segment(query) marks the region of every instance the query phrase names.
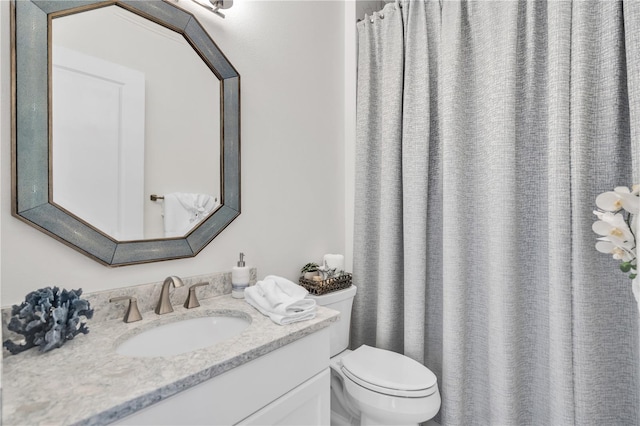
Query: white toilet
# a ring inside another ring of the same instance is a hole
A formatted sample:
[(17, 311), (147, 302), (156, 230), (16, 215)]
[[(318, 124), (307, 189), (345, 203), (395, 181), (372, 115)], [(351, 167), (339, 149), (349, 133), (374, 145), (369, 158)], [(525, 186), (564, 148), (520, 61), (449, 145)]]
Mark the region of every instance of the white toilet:
[(346, 289), (319, 296), (306, 296), (315, 299), (318, 304), (341, 312), (341, 319), (330, 328), (331, 340), (331, 426), (384, 425), (415, 425), (433, 418), (439, 410), (441, 402), (436, 376), (427, 368), (409, 357), (393, 352), (364, 345), (352, 351), (348, 349), (352, 303), (357, 288), (353, 285)]

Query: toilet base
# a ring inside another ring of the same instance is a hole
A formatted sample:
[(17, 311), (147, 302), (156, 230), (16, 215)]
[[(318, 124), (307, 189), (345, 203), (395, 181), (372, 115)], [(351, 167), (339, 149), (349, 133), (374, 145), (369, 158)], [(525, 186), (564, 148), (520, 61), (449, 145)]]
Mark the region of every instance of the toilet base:
[[(355, 415), (349, 409), (345, 408), (341, 399), (347, 397), (342, 393), (344, 392), (343, 385), (339, 378), (338, 374), (333, 370), (331, 370), (331, 388), (330, 405), (331, 409), (330, 418), (330, 422), (331, 426), (360, 426), (360, 417)], [(337, 393), (341, 393), (341, 397), (338, 397)]]
[[(369, 417), (364, 414), (362, 414), (360, 424), (360, 426), (389, 426), (387, 422), (381, 423), (374, 419)], [(403, 424), (396, 423), (395, 422), (393, 426), (419, 426), (419, 423), (413, 423), (409, 424), (401, 423)]]
[(332, 410), (331, 409), (330, 420), (330, 426), (360, 426), (360, 419), (355, 419), (351, 417), (345, 417), (342, 413)]

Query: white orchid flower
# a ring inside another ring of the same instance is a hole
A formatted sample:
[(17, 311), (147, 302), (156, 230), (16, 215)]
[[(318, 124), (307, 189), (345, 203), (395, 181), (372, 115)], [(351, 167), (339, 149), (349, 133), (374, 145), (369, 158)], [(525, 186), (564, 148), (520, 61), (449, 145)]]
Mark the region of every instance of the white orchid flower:
[(640, 197), (637, 196), (640, 191), (640, 187), (636, 184), (632, 191), (625, 187), (617, 187), (612, 191), (606, 192), (599, 195), (596, 199), (596, 204), (600, 209), (611, 212), (616, 212), (623, 208), (628, 212), (632, 214), (637, 214), (640, 210)]
[(599, 252), (612, 255), (615, 260), (621, 260), (625, 262), (629, 262), (635, 259), (635, 254), (628, 250), (622, 247), (616, 245), (604, 238), (599, 238), (600, 241), (597, 242), (595, 247)]
[(623, 214), (617, 213), (606, 212), (600, 216), (600, 220), (596, 221), (592, 226), (592, 230), (597, 234), (608, 238), (610, 241), (618, 246), (630, 249), (635, 247), (635, 240), (634, 236), (626, 222)]
[(615, 188), (614, 192), (621, 198), (622, 207), (628, 212), (634, 215), (640, 214), (640, 197), (637, 195), (640, 191), (640, 187), (636, 185), (630, 190), (625, 187), (621, 187)]
[(615, 259), (621, 261), (620, 268), (623, 272), (628, 273), (630, 278), (634, 280), (634, 295), (640, 304), (640, 279), (636, 283), (637, 271), (637, 266), (635, 233), (639, 229), (640, 221), (640, 185), (634, 185), (631, 189), (627, 187), (617, 187), (612, 191), (600, 194), (596, 199), (596, 204), (599, 210), (592, 211), (598, 219), (592, 226), (593, 231), (600, 236), (595, 246), (597, 251), (611, 255)]

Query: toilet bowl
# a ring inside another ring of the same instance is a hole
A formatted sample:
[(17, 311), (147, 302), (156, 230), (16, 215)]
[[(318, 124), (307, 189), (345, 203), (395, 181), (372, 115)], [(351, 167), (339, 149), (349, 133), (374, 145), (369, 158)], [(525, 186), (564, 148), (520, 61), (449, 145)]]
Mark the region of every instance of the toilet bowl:
[(363, 345), (352, 351), (347, 349), (348, 343), (352, 302), (356, 292), (356, 286), (319, 296), (308, 296), (316, 300), (318, 304), (340, 311), (342, 318), (331, 326), (331, 426), (381, 425), (417, 425), (434, 417), (439, 410), (441, 402), (436, 376), (425, 366), (406, 356), (390, 351)]

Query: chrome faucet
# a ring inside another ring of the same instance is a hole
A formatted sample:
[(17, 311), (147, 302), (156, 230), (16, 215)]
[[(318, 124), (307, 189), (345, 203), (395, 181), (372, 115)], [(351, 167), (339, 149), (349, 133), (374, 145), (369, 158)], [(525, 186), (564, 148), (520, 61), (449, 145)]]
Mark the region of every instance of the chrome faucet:
[(170, 276), (165, 279), (163, 284), (159, 300), (157, 305), (155, 309), (155, 313), (160, 315), (168, 313), (173, 312), (173, 308), (171, 304), (169, 296), (170, 294), (170, 287), (173, 283), (174, 288), (183, 287), (183, 282), (179, 277), (175, 276)]

